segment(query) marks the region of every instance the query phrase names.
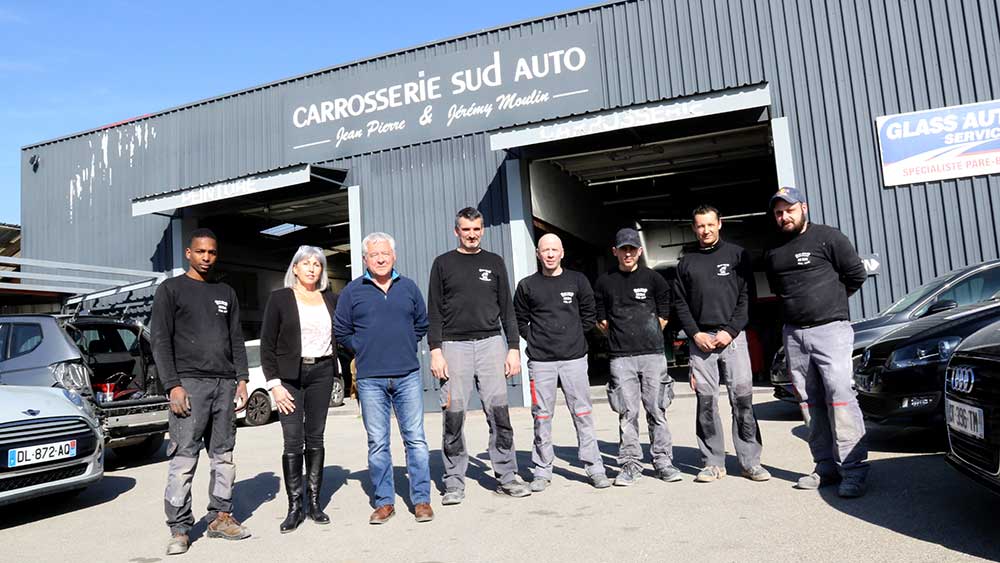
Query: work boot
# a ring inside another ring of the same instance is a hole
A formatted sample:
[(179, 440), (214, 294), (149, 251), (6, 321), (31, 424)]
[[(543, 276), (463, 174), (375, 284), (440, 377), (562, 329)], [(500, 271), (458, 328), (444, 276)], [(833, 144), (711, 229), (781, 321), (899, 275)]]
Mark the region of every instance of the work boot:
[(672, 465), (668, 465), (661, 468), (656, 471), (656, 477), (661, 480), (667, 482), (677, 482), (682, 480), (682, 474), (679, 469)]
[(604, 489), (610, 487), (611, 483), (606, 474), (602, 473), (590, 476), (590, 480), (593, 487), (597, 489)]
[(456, 489), (452, 489), (445, 492), (442, 498), (441, 504), (445, 506), (452, 505), (457, 505), (461, 503), (464, 499), (464, 490)]
[(531, 490), (527, 484), (518, 476), (516, 476), (510, 481), (506, 483), (501, 483), (497, 490), (498, 493), (516, 498), (526, 497), (531, 495)]
[(166, 552), (167, 555), (177, 555), (186, 553), (189, 548), (189, 537), (185, 534), (173, 534), (171, 539), (168, 544)]
[(795, 488), (806, 490), (816, 490), (822, 487), (830, 486), (839, 483), (841, 479), (839, 475), (820, 475), (815, 472), (802, 477), (797, 482)]
[(370, 516), (369, 523), (374, 525), (383, 524), (395, 515), (394, 505), (390, 504), (386, 504), (378, 507)]
[(533, 493), (537, 492), (541, 492), (545, 490), (548, 486), (550, 484), (550, 480), (545, 478), (536, 477), (531, 481), (530, 485), (530, 489)]
[(429, 522), (434, 519), (434, 513), (429, 503), (417, 503), (414, 508), (414, 512), (415, 518), (418, 523)]
[(219, 512), (215, 520), (208, 525), (207, 536), (211, 538), (220, 538), (230, 540), (241, 540), (251, 537), (250, 531), (239, 523), (230, 513), (224, 512)]
[(622, 487), (630, 486), (640, 479), (642, 475), (642, 467), (638, 463), (632, 462), (624, 465), (619, 473), (614, 480), (613, 485)]
[(717, 466), (706, 466), (695, 476), (695, 482), (704, 483), (716, 481), (721, 479), (726, 476), (726, 472), (724, 468)]
[(286, 517), (279, 527), (280, 533), (288, 533), (293, 531), (306, 519), (303, 511), (302, 502), (303, 458), (302, 453), (285, 453), (282, 457), (282, 466), (283, 478), (288, 499), (288, 511)]
[(308, 517), (318, 524), (329, 524), (331, 518), (320, 509), (319, 496), (322, 488), (325, 448), (319, 448), (305, 449), (306, 482), (305, 489), (306, 504), (305, 512)]
[(761, 482), (768, 481), (771, 477), (770, 473), (760, 465), (756, 465), (752, 467), (741, 471), (742, 476), (756, 482)]

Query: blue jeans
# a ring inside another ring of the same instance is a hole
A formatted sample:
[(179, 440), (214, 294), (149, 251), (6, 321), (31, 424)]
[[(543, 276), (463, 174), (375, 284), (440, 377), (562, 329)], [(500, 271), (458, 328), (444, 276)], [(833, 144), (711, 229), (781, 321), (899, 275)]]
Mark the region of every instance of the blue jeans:
[(394, 410), (406, 451), (407, 469), (410, 485), (410, 499), (413, 504), (430, 503), (430, 484), (429, 455), (423, 424), (422, 380), (419, 370), (404, 376), (394, 377), (373, 377), (359, 378), (357, 384), (363, 419), (368, 438), (368, 461), (370, 477), (374, 488), (374, 507), (394, 504), (395, 490), (390, 445), (390, 412)]

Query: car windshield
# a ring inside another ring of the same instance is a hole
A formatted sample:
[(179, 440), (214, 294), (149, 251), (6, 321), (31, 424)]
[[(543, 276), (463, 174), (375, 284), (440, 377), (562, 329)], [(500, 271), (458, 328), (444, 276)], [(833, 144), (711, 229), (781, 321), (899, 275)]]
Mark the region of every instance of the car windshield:
[(879, 314), (879, 316), (885, 316), (899, 313), (905, 311), (909, 308), (934, 292), (942, 286), (946, 281), (952, 277), (952, 274), (947, 274), (932, 280), (906, 295)]

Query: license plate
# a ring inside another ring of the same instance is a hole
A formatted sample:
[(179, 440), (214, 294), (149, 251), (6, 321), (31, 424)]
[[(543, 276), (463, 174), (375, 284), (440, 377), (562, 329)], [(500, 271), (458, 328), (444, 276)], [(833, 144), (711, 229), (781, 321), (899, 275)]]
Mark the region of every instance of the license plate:
[(75, 457), (77, 452), (77, 440), (68, 440), (70, 441), (12, 449), (8, 451), (7, 467), (10, 468), (40, 463), (53, 460)]
[(949, 427), (959, 432), (982, 439), (984, 438), (984, 425), (983, 412), (981, 408), (975, 407), (959, 402), (949, 400), (946, 401), (946, 416)]

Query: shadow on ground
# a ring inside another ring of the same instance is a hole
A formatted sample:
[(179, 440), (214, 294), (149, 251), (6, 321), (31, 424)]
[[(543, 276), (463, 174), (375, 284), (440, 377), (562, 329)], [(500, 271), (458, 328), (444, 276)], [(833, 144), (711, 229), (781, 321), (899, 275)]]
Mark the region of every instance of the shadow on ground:
[(43, 520), (70, 512), (110, 502), (135, 487), (136, 481), (132, 477), (105, 475), (102, 480), (78, 493), (61, 493), (32, 499), (4, 508), (0, 514), (0, 530)]

